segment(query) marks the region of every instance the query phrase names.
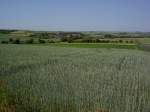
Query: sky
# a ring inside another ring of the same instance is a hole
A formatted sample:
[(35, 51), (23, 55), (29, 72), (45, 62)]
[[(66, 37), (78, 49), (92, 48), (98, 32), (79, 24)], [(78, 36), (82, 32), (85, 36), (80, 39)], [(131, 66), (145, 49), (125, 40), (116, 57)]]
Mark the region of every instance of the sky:
[(150, 30), (150, 0), (0, 0), (0, 29), (22, 29), (35, 30), (58, 31), (142, 31), (149, 32)]

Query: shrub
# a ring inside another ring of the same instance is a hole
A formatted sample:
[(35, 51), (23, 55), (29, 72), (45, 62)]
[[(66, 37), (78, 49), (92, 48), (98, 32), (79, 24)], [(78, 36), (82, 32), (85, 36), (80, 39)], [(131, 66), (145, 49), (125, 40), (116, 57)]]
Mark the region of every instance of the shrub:
[(12, 43), (16, 44), (20, 44), (20, 39), (17, 39)]
[(130, 43), (134, 43), (131, 39)]
[(110, 43), (114, 43), (115, 42), (111, 40)]
[(45, 40), (39, 39), (39, 41), (38, 39), (39, 43), (46, 43)]
[(92, 43), (92, 39), (88, 38), (89, 39), (85, 38), (87, 39), (83, 39), (82, 42), (85, 43)]
[(119, 40), (119, 43), (123, 43), (123, 40)]
[(96, 39), (94, 39), (93, 38), (92, 43), (96, 43)]
[(111, 41), (109, 40), (105, 40), (105, 43), (109, 43)]
[(104, 38), (112, 38), (114, 37), (110, 34), (106, 34), (105, 33)]
[(55, 41), (53, 40), (49, 40), (48, 43), (55, 43)]
[(11, 38), (10, 37), (9, 42), (13, 42), (13, 39)]
[(72, 43), (73, 41), (73, 39), (72, 38), (68, 38), (67, 41), (68, 43)]
[(62, 37), (61, 40), (63, 42), (65, 42), (69, 39), (66, 37)]
[(98, 43), (101, 41), (98, 39), (95, 40), (97, 44)]
[(117, 41), (113, 41), (114, 43), (118, 43), (120, 41), (115, 40)]
[(30, 40), (26, 40), (27, 45), (28, 44), (32, 44), (34, 41), (34, 39), (28, 39)]
[(3, 41), (5, 40), (1, 41), (2, 44), (8, 44), (8, 41)]
[(129, 41), (126, 41), (126, 43), (129, 43)]

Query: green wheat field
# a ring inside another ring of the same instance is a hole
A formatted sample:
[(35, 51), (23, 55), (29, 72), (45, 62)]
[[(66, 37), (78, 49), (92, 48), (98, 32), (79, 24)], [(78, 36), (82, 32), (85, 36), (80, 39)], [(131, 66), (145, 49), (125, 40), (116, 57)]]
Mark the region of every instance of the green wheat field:
[(54, 46), (18, 45), (0, 45), (0, 110), (3, 112), (150, 112), (150, 53), (140, 50), (132, 49), (96, 48), (85, 48), (63, 47)]

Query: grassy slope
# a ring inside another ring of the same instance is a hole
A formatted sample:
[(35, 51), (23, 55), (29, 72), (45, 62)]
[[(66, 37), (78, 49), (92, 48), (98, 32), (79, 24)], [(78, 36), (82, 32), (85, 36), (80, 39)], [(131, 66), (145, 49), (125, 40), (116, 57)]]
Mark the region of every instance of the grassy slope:
[(47, 46), (43, 47), (39, 46), (15, 45), (0, 45), (0, 80), (4, 80), (8, 89), (15, 94), (14, 100), (14, 104), (18, 112), (40, 111), (45, 112), (62, 112), (60, 111), (69, 112), (94, 112), (98, 109), (99, 110), (103, 109), (107, 112), (148, 112), (150, 105), (150, 75), (149, 77), (150, 69), (149, 70), (150, 62), (150, 54), (142, 51), (118, 49), (99, 49), (95, 48), (91, 49), (73, 48), (53, 47)]

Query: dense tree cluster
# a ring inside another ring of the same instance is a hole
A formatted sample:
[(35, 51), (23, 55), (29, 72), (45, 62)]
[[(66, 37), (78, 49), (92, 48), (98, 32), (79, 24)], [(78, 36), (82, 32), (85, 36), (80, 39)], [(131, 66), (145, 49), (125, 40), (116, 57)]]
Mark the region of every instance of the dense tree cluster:
[(84, 35), (82, 33), (72, 32), (53, 32), (49, 33), (47, 32), (44, 32), (40, 33), (35, 33), (29, 36), (31, 37), (43, 39), (47, 39), (56, 38), (61, 38), (59, 39), (64, 38), (69, 38), (78, 39), (83, 37)]
[(6, 30), (0, 29), (0, 33), (3, 34), (9, 34), (9, 33), (17, 31), (18, 30)]

